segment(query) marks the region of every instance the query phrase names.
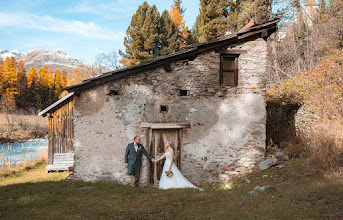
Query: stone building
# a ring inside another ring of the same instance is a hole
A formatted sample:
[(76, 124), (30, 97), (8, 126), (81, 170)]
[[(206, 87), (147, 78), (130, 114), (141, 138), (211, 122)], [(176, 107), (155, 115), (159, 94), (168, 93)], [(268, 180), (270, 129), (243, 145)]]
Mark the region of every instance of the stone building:
[[(237, 174), (249, 171), (264, 158), (266, 137), (266, 87), (267, 39), (277, 28), (278, 19), (260, 25), (252, 24), (238, 32), (223, 36), (215, 40), (186, 47), (176, 53), (143, 62), (139, 65), (111, 72), (84, 81), (80, 84), (65, 88), (70, 93), (68, 97), (44, 110), (41, 115), (50, 117), (50, 127), (49, 138), (53, 139), (60, 130), (55, 128), (55, 113), (67, 103), (73, 102), (72, 111), (60, 115), (60, 121), (73, 119), (73, 125), (68, 127), (73, 131), (66, 131), (67, 135), (60, 135), (57, 142), (63, 144), (63, 138), (72, 139), (74, 158), (74, 178), (89, 181), (102, 180), (128, 183), (131, 179), (124, 165), (124, 155), (127, 144), (133, 141), (134, 135), (139, 135), (146, 149), (154, 158), (164, 153), (164, 142), (171, 139), (176, 153), (175, 162), (187, 179), (199, 186), (208, 182), (216, 182)], [(143, 155), (140, 184), (157, 184), (161, 174), (163, 163), (153, 164)], [(50, 157), (49, 163), (53, 163), (54, 147), (49, 145)]]

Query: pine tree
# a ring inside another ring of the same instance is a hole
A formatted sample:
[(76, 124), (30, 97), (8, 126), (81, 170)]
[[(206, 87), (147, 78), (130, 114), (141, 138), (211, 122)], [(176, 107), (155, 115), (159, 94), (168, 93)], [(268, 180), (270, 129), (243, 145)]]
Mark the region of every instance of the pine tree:
[(252, 17), (256, 23), (259, 24), (265, 22), (269, 20), (273, 17), (271, 10), (271, 0), (246, 0), (240, 2), (240, 7), (242, 10), (242, 14), (241, 12), (238, 16), (237, 27), (238, 30), (242, 28), (249, 22)]
[(61, 73), (62, 79), (62, 89), (67, 86), (68, 73), (64, 70), (63, 69)]
[(55, 72), (54, 80), (55, 94), (57, 98), (62, 91), (63, 85), (63, 78), (61, 73), (59, 69), (58, 68)]
[(20, 108), (26, 108), (28, 103), (27, 101), (28, 95), (28, 87), (27, 82), (26, 71), (24, 67), (24, 63), (21, 59), (20, 61), (17, 69), (17, 90), (18, 92), (16, 96), (16, 105)]
[(159, 43), (158, 34), (159, 14), (155, 5), (149, 6), (145, 0), (132, 17), (130, 25), (127, 29), (126, 33), (126, 37), (124, 39), (125, 53), (119, 50), (119, 54), (124, 58), (120, 62), (127, 67), (139, 64), (141, 61), (153, 58), (158, 56), (158, 45)]
[(17, 74), (16, 69), (17, 63), (14, 57), (8, 58), (10, 57), (7, 57), (4, 62), (3, 68), (2, 83), (2, 91), (3, 95), (13, 95), (13, 96), (17, 93), (17, 89), (16, 85), (17, 81)]
[(176, 51), (178, 47), (178, 34), (177, 30), (171, 20), (168, 11), (164, 10), (162, 13), (160, 20), (159, 35), (160, 41), (160, 45), (159, 55), (161, 56), (166, 55), (172, 53)]
[(0, 99), (1, 99), (3, 88), (3, 78), (4, 66), (4, 62), (0, 56)]
[(31, 105), (32, 106), (34, 111), (36, 112), (37, 108), (36, 101), (37, 101), (36, 96), (36, 94), (38, 90), (38, 74), (36, 68), (33, 66), (32, 66), (27, 76), (28, 92), (28, 100), (27, 98), (29, 105)]
[(182, 46), (186, 45), (187, 41), (189, 35), (188, 28), (185, 24), (185, 22), (183, 19), (184, 15), (183, 15), (185, 10), (181, 7), (182, 0), (174, 0), (174, 2), (169, 12), (169, 16), (178, 32), (177, 39), (179, 45), (179, 49)]
[(33, 84), (37, 84), (38, 80), (38, 74), (36, 68), (33, 66), (32, 66), (27, 76), (27, 82), (29, 87)]
[[(225, 33), (228, 27), (228, 19), (229, 11), (228, 9), (230, 5), (228, 1), (224, 0), (200, 0), (200, 20), (198, 29), (198, 36), (199, 42), (207, 41), (215, 38)], [(234, 13), (233, 6), (229, 12)]]
[(50, 67), (47, 73), (47, 84), (50, 89), (52, 89), (54, 84), (54, 82), (53, 69)]
[[(1, 104), (2, 109), (6, 112), (7, 125), (7, 129), (9, 132), (13, 131), (13, 114), (15, 107), (15, 96), (17, 93), (17, 74), (16, 69), (17, 63), (14, 57), (10, 57), (12, 58), (7, 57), (4, 62), (3, 69), (2, 79)], [(10, 114), (12, 114), (12, 120), (10, 120)]]
[(48, 68), (46, 64), (44, 67), (39, 70), (39, 76), (38, 74), (39, 84), (42, 89), (43, 87), (48, 88)]

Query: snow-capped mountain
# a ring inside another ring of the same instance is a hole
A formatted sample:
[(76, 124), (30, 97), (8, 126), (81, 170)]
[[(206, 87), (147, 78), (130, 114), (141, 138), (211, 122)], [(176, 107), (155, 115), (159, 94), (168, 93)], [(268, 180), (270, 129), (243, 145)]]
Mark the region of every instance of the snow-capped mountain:
[(9, 50), (0, 50), (0, 56), (3, 60), (7, 57), (15, 57), (18, 62), (21, 58), (25, 65), (27, 72), (34, 65), (36, 69), (40, 69), (45, 65), (47, 65), (49, 69), (51, 66), (54, 70), (58, 69), (61, 70), (65, 70), (71, 74), (76, 68), (83, 66), (83, 64), (76, 59), (70, 56), (59, 50), (34, 49), (24, 52), (20, 52), (17, 50), (7, 51)]

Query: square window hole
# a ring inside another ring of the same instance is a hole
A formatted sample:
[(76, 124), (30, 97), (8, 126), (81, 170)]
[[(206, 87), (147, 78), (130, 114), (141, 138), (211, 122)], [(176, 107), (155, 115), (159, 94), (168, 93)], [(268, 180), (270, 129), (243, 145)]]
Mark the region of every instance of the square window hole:
[(168, 106), (162, 105), (160, 107), (160, 111), (163, 112), (167, 112), (168, 110)]
[(188, 96), (189, 95), (189, 91), (187, 90), (182, 90), (181, 88), (180, 92), (180, 96)]
[(114, 96), (119, 95), (119, 90), (110, 90), (109, 94), (110, 96)]

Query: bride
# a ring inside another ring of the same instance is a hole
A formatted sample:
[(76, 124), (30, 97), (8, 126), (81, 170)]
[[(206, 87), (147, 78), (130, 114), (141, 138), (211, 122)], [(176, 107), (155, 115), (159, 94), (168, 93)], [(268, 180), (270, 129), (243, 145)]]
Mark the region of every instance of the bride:
[[(173, 162), (174, 156), (174, 151), (171, 145), (171, 141), (167, 141), (166, 144), (167, 149), (166, 150), (164, 154), (155, 161), (155, 163), (156, 163), (164, 158), (166, 158), (163, 168), (162, 174), (160, 179), (159, 186), (160, 189), (179, 188), (195, 188), (199, 189), (199, 188), (195, 186), (186, 179), (181, 172)], [(171, 172), (174, 174), (171, 176), (167, 176), (167, 173), (169, 173)]]

